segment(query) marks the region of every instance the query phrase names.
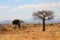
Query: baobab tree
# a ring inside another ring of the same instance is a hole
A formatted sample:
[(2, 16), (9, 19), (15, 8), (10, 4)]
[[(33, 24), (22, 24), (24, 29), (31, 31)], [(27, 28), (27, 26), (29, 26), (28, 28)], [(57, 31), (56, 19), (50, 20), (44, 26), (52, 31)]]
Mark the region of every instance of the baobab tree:
[(45, 20), (48, 20), (53, 19), (53, 12), (49, 10), (41, 10), (43, 11), (38, 11), (33, 14), (33, 16), (39, 19), (42, 19), (43, 23), (43, 31), (45, 31)]

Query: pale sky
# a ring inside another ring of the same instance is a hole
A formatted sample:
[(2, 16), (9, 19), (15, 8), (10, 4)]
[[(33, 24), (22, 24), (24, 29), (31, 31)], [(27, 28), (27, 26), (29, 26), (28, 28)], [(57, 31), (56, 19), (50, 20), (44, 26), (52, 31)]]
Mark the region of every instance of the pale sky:
[(52, 10), (55, 14), (54, 13), (55, 17), (56, 18), (60, 18), (60, 0), (0, 0), (0, 21), (4, 20), (8, 20), (19, 19), (23, 19), (21, 20), (25, 19), (29, 19), (32, 18), (32, 14), (37, 11), (40, 10)]

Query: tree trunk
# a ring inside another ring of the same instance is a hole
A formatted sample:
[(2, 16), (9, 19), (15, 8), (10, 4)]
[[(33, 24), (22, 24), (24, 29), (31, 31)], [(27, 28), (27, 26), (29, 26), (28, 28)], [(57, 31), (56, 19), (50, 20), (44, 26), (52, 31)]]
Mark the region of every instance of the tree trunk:
[(43, 31), (45, 31), (45, 19), (43, 19)]

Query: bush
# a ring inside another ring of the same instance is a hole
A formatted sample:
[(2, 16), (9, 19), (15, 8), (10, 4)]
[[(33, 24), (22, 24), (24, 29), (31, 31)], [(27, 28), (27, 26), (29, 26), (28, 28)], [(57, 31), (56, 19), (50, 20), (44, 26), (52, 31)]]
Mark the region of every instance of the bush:
[(55, 24), (50, 24), (52, 26)]
[(0, 30), (3, 31), (7, 31), (8, 30), (5, 26), (1, 25), (0, 26)]

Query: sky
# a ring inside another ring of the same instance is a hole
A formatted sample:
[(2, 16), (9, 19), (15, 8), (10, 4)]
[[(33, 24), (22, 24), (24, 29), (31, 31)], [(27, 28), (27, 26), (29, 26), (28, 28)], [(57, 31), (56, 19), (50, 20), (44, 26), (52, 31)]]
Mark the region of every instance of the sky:
[(35, 12), (39, 11), (40, 10), (49, 10), (53, 11), (56, 19), (59, 18), (60, 18), (60, 0), (0, 0), (0, 21), (7, 20), (20, 19), (25, 20), (23, 19), (28, 19), (32, 18), (32, 14)]

